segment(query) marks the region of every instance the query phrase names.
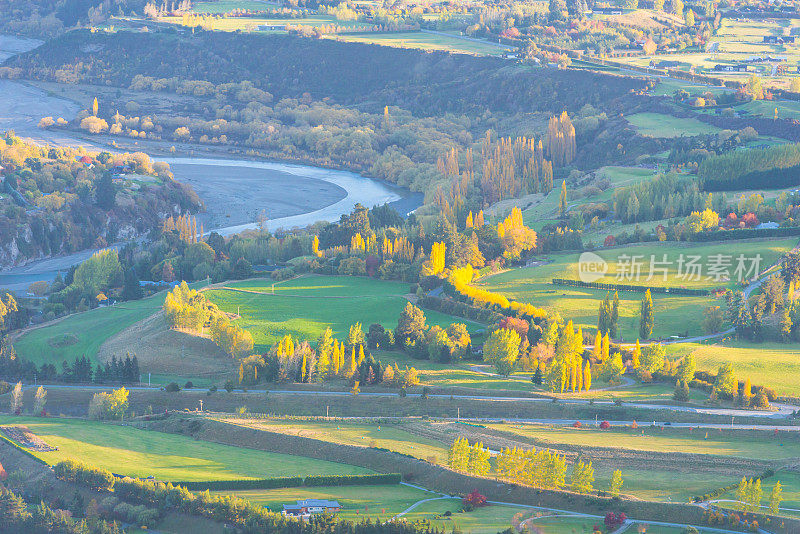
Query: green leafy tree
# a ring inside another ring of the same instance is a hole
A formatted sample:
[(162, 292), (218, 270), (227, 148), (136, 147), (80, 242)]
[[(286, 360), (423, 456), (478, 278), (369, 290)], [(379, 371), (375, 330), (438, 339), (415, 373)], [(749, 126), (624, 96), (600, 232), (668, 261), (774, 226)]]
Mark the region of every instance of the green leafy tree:
[(743, 476), (737, 487), (735, 494), (735, 500), (739, 502), (737, 502), (737, 507), (741, 510), (746, 502), (748, 498), (748, 480)]
[(769, 506), (769, 510), (770, 514), (777, 515), (779, 512), (780, 506), (782, 499), (782, 487), (780, 482), (777, 480), (770, 494)]
[(696, 369), (695, 359), (692, 353), (690, 353), (682, 359), (678, 367), (677, 374), (677, 379), (688, 384), (693, 380)]
[(347, 346), (352, 347), (364, 344), (365, 340), (365, 334), (362, 327), (361, 323), (357, 322), (356, 324), (350, 326), (347, 341)]
[(521, 341), (519, 334), (513, 330), (505, 328), (501, 328), (494, 331), (484, 345), (483, 359), (487, 362), (492, 363), (499, 374), (509, 376), (519, 355), (519, 349)]
[(731, 399), (735, 396), (738, 391), (738, 383), (734, 374), (733, 366), (730, 362), (726, 362), (725, 364), (719, 367), (716, 379), (714, 385), (714, 390), (717, 394), (725, 397)]
[(612, 475), (609, 492), (612, 496), (617, 497), (620, 495), (621, 489), (623, 485), (623, 479), (622, 474), (620, 470), (615, 470)]
[(482, 443), (476, 443), (469, 449), (468, 472), (473, 475), (482, 476), (487, 474), (490, 470), (491, 466), (489, 460), (491, 455), (488, 449), (484, 448)]
[(409, 302), (405, 306), (398, 320), (397, 328), (395, 330), (395, 337), (398, 344), (404, 343), (408, 341), (415, 341), (424, 338), (425, 331), (427, 330), (426, 319), (422, 310)]
[(567, 211), (568, 207), (567, 202), (567, 189), (565, 179), (562, 183), (559, 199), (559, 215), (562, 217), (566, 216)]
[(470, 448), (467, 438), (456, 438), (448, 452), (448, 466), (455, 471), (467, 472), (469, 466)]
[(640, 367), (652, 374), (653, 373), (661, 370), (664, 366), (666, 352), (664, 346), (659, 343), (654, 343), (644, 347), (641, 351)]
[(573, 469), (571, 481), (571, 487), (573, 491), (584, 493), (592, 492), (594, 480), (594, 470), (591, 461), (587, 463), (580, 461), (573, 464)]

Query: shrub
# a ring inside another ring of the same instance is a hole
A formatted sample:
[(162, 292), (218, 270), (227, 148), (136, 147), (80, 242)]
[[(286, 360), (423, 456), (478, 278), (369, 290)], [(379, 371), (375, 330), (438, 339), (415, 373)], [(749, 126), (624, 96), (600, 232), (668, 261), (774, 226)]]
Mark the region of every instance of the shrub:
[(603, 430), (605, 430), (611, 428), (611, 424), (607, 421), (604, 421), (600, 423), (599, 428)]
[(175, 382), (171, 382), (165, 387), (165, 391), (170, 392), (177, 392), (181, 389), (179, 385)]
[(479, 493), (477, 489), (474, 490), (463, 499), (463, 503), (465, 511), (470, 511), (476, 508), (484, 506), (487, 504), (487, 498), (483, 495)]

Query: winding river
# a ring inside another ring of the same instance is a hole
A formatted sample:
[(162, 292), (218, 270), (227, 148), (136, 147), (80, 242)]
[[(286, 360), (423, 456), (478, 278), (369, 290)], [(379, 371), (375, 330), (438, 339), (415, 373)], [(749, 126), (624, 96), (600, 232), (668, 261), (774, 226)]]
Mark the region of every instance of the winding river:
[[(319, 221), (335, 222), (359, 203), (367, 207), (389, 204), (404, 216), (422, 204), (422, 196), (391, 184), (349, 172), (280, 162), (186, 157), (155, 158), (170, 163), (176, 180), (190, 184), (205, 203), (206, 210), (198, 216), (206, 232), (215, 231), (225, 236), (256, 227), (263, 212), (269, 230), (304, 227)], [(37, 126), (39, 119), (45, 116), (72, 118), (82, 108), (79, 104), (59, 97), (33, 86), (10, 80), (0, 80), (0, 131), (13, 130), (23, 137), (34, 142), (63, 146), (90, 145), (64, 131), (41, 131)], [(30, 283), (40, 280), (52, 280), (57, 274), (84, 260), (95, 251), (89, 250), (73, 254), (43, 259), (0, 272), (0, 287), (20, 292), (25, 290)], [(0, 63), (16, 54), (35, 48), (41, 41), (0, 35)]]

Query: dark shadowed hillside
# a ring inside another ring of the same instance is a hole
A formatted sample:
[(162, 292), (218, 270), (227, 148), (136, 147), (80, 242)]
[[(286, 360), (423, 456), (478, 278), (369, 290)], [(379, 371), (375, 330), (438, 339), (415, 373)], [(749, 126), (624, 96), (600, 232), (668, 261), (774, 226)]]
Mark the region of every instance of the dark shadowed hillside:
[(10, 66), (21, 68), (23, 76), (44, 79), (66, 78), (75, 81), (127, 87), (136, 74), (162, 78), (174, 77), (206, 81), (217, 84), (238, 80), (251, 80), (256, 86), (273, 94), (276, 98), (299, 97), (308, 92), (314, 99), (330, 98), (341, 104), (357, 104), (367, 108), (381, 108), (385, 105), (395, 105), (426, 115), (448, 112), (502, 112), (557, 111), (578, 109), (587, 103), (605, 108), (613, 106), (616, 99), (644, 86), (641, 80), (578, 71), (519, 67), (501, 59), (344, 43), (324, 39), (316, 40), (287, 36), (203, 32), (195, 35), (119, 33), (112, 35), (80, 31), (68, 34), (10, 62)]

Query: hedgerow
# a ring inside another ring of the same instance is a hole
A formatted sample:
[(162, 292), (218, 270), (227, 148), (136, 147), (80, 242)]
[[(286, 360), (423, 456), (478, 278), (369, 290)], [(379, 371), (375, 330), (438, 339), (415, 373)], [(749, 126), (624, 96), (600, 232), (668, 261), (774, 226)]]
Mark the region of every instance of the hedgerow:
[(582, 287), (614, 291), (623, 291), (644, 292), (649, 290), (653, 293), (661, 293), (677, 295), (694, 296), (705, 296), (709, 294), (709, 290), (684, 288), (676, 287), (650, 286), (636, 285), (614, 284), (595, 282), (585, 282), (578, 280), (571, 280), (558, 278), (554, 278), (550, 281), (554, 284), (566, 285), (573, 287)]
[(402, 476), (398, 473), (392, 474), (348, 475), (313, 476), (301, 477), (283, 477), (260, 479), (221, 480), (207, 481), (174, 482), (174, 485), (181, 486), (193, 491), (200, 490), (209, 490), (213, 491), (222, 490), (269, 489), (308, 486), (308, 487), (331, 486), (399, 484)]

